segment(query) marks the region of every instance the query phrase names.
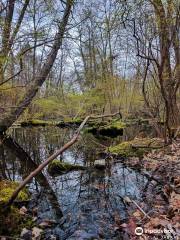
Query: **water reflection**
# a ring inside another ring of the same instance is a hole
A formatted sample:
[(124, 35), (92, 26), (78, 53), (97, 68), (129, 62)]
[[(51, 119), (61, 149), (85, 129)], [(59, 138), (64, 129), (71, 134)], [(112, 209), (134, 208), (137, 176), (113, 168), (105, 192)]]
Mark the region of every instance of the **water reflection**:
[[(86, 171), (71, 172), (54, 178), (48, 175), (46, 169), (33, 180), (29, 187), (34, 194), (33, 200), (30, 204), (31, 207), (38, 207), (38, 221), (47, 218), (56, 219), (57, 223), (53, 228), (49, 229), (46, 234), (46, 239), (53, 233), (59, 239), (117, 239), (122, 238), (121, 233), (115, 231), (115, 225), (118, 217), (123, 222), (128, 216), (125, 205), (122, 200), (124, 196), (129, 196), (133, 199), (140, 199), (142, 191), (147, 183), (146, 178), (135, 171), (125, 167), (120, 163), (110, 164), (106, 170), (99, 170), (90, 168)], [(69, 129), (63, 129), (53, 127), (49, 128), (12, 128), (9, 133), (12, 137), (6, 138), (0, 146), (0, 173), (0, 177), (15, 180), (21, 180), (35, 168), (40, 162), (65, 143), (72, 137), (73, 132)], [(114, 141), (119, 141), (119, 139), (106, 139), (102, 140), (96, 139), (92, 134), (83, 134), (78, 143), (73, 146), (59, 158), (67, 162), (76, 163), (88, 166), (92, 166), (94, 161), (101, 155), (104, 150), (104, 145), (107, 146)]]
[[(4, 157), (5, 155), (5, 160), (2, 162), (7, 162), (9, 166), (5, 165), (4, 164), (5, 168), (2, 168), (2, 172), (4, 172), (6, 177), (5, 179), (7, 179), (6, 172), (8, 173), (8, 179), (11, 180), (20, 180), (19, 178), (23, 179), (28, 175), (35, 169), (39, 166), (37, 165), (23, 148), (9, 136), (3, 136), (2, 142), (4, 143), (0, 146), (1, 151), (0, 156)], [(42, 172), (36, 176), (32, 185), (34, 185), (36, 192), (39, 192), (39, 187), (38, 189), (37, 182), (40, 186), (43, 193), (47, 195), (48, 199), (50, 202), (53, 210), (54, 210), (56, 217), (62, 217), (63, 215), (58, 202), (57, 198), (48, 181)], [(10, 165), (8, 160), (10, 160)], [(11, 161), (12, 158), (12, 163)]]

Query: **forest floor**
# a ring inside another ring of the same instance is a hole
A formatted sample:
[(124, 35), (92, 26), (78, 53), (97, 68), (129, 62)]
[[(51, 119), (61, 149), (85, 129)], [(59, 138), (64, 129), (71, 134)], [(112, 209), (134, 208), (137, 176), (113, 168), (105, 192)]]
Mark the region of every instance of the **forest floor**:
[[(143, 194), (143, 201), (138, 203), (128, 198), (124, 200), (127, 202), (129, 214), (130, 217), (128, 223), (121, 224), (120, 229), (124, 228), (125, 237), (127, 233), (127, 240), (130, 234), (132, 239), (145, 239), (149, 240), (154, 239), (179, 239), (180, 235), (180, 173), (180, 138), (177, 141), (167, 147), (157, 150), (153, 150), (149, 153), (145, 155), (141, 160), (139, 158), (133, 157), (126, 160), (126, 164), (132, 168), (137, 168), (147, 176), (148, 180), (146, 187)], [(136, 228), (137, 234), (134, 234)], [(117, 222), (117, 228), (119, 227)]]

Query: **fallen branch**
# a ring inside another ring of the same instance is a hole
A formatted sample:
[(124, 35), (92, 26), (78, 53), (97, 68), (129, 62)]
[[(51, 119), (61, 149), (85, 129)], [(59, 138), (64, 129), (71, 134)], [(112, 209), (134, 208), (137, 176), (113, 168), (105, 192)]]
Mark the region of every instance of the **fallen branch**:
[(43, 162), (33, 171), (25, 178), (19, 186), (14, 192), (6, 205), (6, 207), (9, 207), (14, 201), (17, 197), (19, 193), (26, 185), (28, 183), (38, 174), (51, 162), (66, 150), (70, 147), (77, 141), (81, 131), (88, 120), (91, 118), (95, 119), (96, 118), (108, 117), (112, 117), (120, 113), (118, 112), (119, 113), (109, 114), (108, 115), (92, 116), (90, 115), (85, 118), (79, 127), (76, 131), (74, 135), (70, 141), (68, 142), (61, 148), (56, 152), (49, 157)]
[(144, 215), (146, 217), (149, 219), (151, 219), (151, 218), (139, 205), (135, 202), (137, 201), (131, 200), (133, 204), (134, 203), (136, 206)]
[(137, 202), (131, 199), (127, 196), (125, 197), (124, 198), (124, 202), (127, 203), (125, 202), (130, 203), (136, 204), (135, 205), (144, 215), (146, 217), (149, 219), (151, 219), (149, 215), (136, 203)]

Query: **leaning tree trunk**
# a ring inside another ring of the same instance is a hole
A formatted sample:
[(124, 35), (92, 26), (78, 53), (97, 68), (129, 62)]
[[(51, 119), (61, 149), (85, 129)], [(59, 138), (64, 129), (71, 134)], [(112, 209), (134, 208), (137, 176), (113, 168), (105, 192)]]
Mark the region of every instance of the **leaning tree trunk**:
[(28, 87), (24, 96), (16, 108), (5, 113), (5, 115), (1, 116), (0, 123), (0, 133), (2, 133), (6, 131), (17, 119), (29, 105), (39, 89), (42, 85), (46, 79), (52, 67), (57, 55), (59, 48), (61, 47), (64, 34), (66, 26), (68, 22), (69, 16), (71, 12), (71, 9), (73, 5), (73, 0), (67, 0), (65, 9), (64, 14), (57, 33), (55, 36), (53, 45), (51, 50), (48, 56), (46, 61), (42, 67), (39, 71), (39, 74), (33, 79), (32, 79), (31, 83)]

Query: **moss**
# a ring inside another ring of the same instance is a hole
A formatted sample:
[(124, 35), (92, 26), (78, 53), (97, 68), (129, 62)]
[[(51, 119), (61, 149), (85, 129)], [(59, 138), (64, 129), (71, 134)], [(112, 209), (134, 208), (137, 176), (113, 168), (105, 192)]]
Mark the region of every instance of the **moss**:
[[(4, 203), (5, 205), (14, 191), (19, 185), (19, 183), (13, 181), (3, 180), (1, 181), (0, 182), (0, 235), (7, 235), (11, 236), (16, 237), (18, 238), (21, 232), (21, 231), (24, 227), (28, 228), (32, 228), (33, 224), (34, 224), (31, 217), (26, 215), (22, 215), (17, 207), (13, 206), (9, 207), (11, 208), (4, 209)], [(26, 188), (25, 190), (21, 191), (18, 196), (17, 199), (18, 202), (22, 202), (28, 200), (29, 200), (29, 196)]]
[(123, 135), (123, 130), (126, 126), (127, 125), (123, 122), (118, 120), (114, 120), (109, 123), (109, 122), (96, 123), (89, 125), (91, 126), (87, 128), (86, 131), (91, 133), (94, 134), (99, 134), (105, 136), (116, 137), (120, 135)]
[[(9, 199), (13, 193), (15, 189), (19, 186), (19, 183), (17, 182), (5, 180), (1, 180), (3, 181), (0, 181), (0, 203), (6, 203)], [(29, 197), (28, 193), (26, 189), (23, 190), (19, 193), (17, 198), (16, 201), (25, 201), (29, 199)]]
[(57, 175), (55, 174), (60, 175), (66, 173), (70, 171), (77, 170), (84, 170), (85, 168), (84, 166), (76, 165), (65, 162), (59, 161), (61, 160), (53, 160), (48, 166), (48, 172), (52, 175)]
[(110, 153), (117, 154), (120, 156), (125, 157), (131, 157), (135, 156), (138, 157), (142, 157), (145, 153), (149, 152), (152, 148), (157, 148), (163, 146), (163, 144), (162, 140), (158, 139), (142, 138), (135, 138), (134, 140), (123, 142), (115, 146), (112, 146), (108, 149)]
[(3, 210), (0, 206), (0, 235), (6, 235), (11, 236), (14, 238), (18, 238), (23, 228), (31, 229), (35, 224), (33, 221), (31, 216), (25, 215), (20, 214), (19, 209), (16, 207), (12, 206), (11, 208), (6, 211), (7, 212), (1, 211)]
[(124, 129), (126, 126), (126, 124), (124, 122), (120, 121), (112, 121), (112, 122), (109, 127), (112, 128), (120, 129)]
[(77, 118), (73, 119), (69, 121), (67, 122), (69, 123), (71, 123), (74, 124), (72, 123), (77, 124), (81, 124), (83, 120), (80, 118)]
[(59, 123), (58, 122), (52, 121), (48, 121), (37, 119), (31, 119), (33, 120), (29, 120), (27, 121), (21, 122), (21, 126), (55, 126)]

